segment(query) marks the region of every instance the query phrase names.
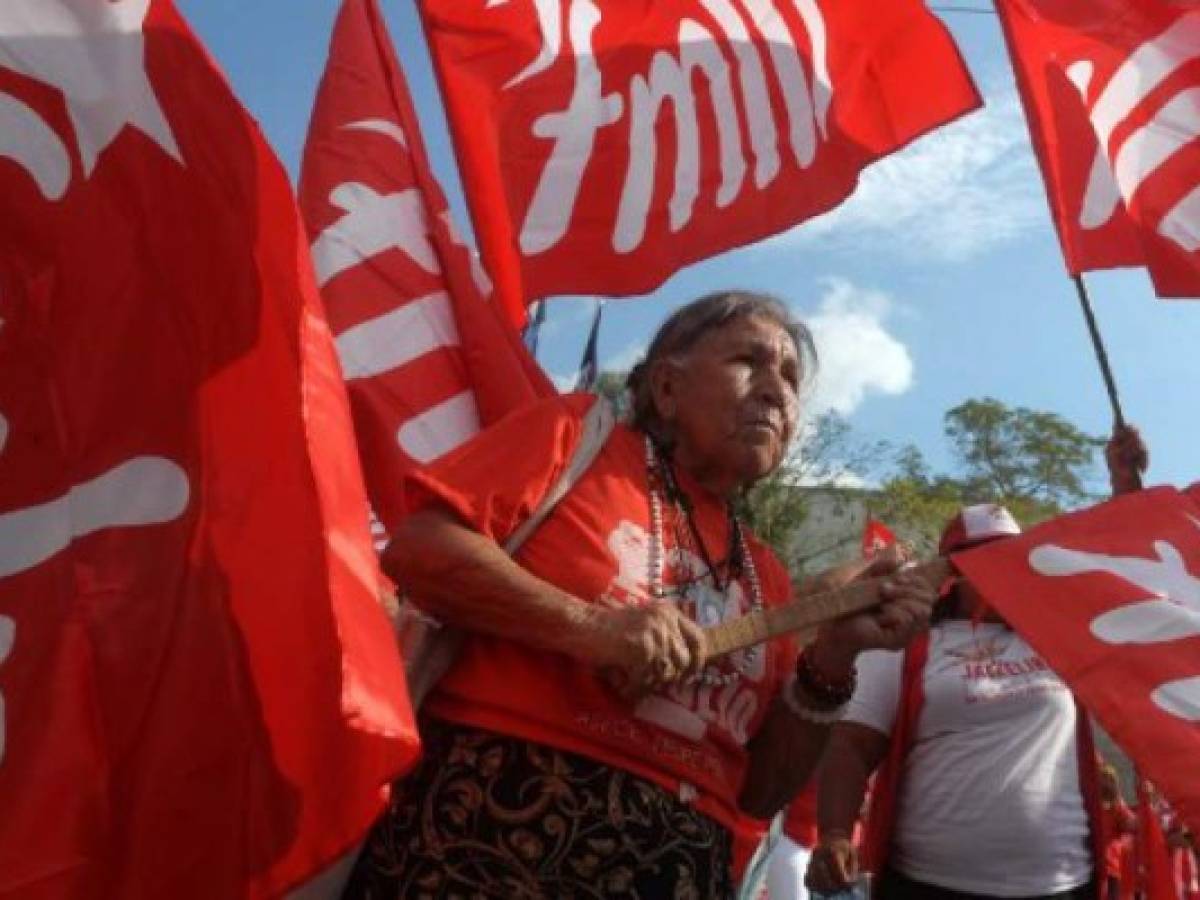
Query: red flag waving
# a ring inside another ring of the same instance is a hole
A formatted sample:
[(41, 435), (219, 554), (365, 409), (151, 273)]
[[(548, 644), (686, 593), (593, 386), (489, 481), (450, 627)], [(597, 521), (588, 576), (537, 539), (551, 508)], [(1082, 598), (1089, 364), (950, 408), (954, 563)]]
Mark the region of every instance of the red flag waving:
[(1200, 297), (1200, 101), (1200, 11), (1192, 4), (1160, 0), (1101, 0), (1082, 4), (1067, 0), (996, 0), (1067, 265), (1071, 273), (1132, 265), (1146, 265), (1160, 297)]
[(896, 536), (888, 526), (872, 517), (868, 517), (863, 530), (861, 545), (861, 552), (863, 557), (868, 559), (873, 557), (882, 551), (896, 544)]
[(347, 850), (382, 809), (381, 787), (414, 759), (417, 743), (398, 656), (378, 600), (379, 576), (369, 540), (347, 402), (286, 175), (169, 0), (9, 0), (0, 8), (0, 562), (0, 896), (276, 897)]
[(453, 231), (448, 205), (430, 170), (410, 97), (375, 0), (345, 0), (335, 26), (328, 67), (320, 88), (305, 154), (300, 193), (319, 279), (349, 388), (369, 493), (377, 515), (389, 527), (402, 515), (401, 474), (406, 467), (432, 461), (511, 409), (554, 390), (511, 328), (484, 299), (488, 279)]
[(978, 95), (948, 34), (919, 0), (681, 0), (635, 4), (617, 0), (420, 0), (477, 232), (507, 313), (522, 322), (524, 304), (555, 293), (626, 295), (650, 291), (684, 265), (774, 234), (837, 205), (852, 191), (864, 166), (979, 105)]
[(1051, 665), (1194, 829), (1200, 824), (1200, 648), (1200, 508), (1174, 489), (1159, 488), (1123, 496), (1094, 508), (1047, 522), (1020, 536), (999, 540), (952, 557), (956, 566)]

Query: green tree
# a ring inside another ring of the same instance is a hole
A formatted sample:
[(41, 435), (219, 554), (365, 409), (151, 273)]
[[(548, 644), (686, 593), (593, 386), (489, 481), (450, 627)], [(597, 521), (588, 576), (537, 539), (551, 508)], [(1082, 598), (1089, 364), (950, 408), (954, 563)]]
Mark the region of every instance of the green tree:
[(979, 400), (968, 400), (945, 414), (945, 431), (964, 469), (968, 494), (1020, 500), (1053, 514), (1079, 506), (1096, 498), (1086, 489), (1097, 452), (1104, 440), (1085, 434), (1058, 414), (1020, 407), (1012, 409), (992, 397)]
[(605, 371), (598, 375), (592, 389), (592, 393), (607, 398), (616, 410), (619, 417), (626, 417), (630, 411), (631, 399), (626, 384), (628, 373), (617, 371)]
[(955, 475), (934, 475), (916, 447), (907, 447), (898, 455), (895, 473), (882, 484), (878, 514), (894, 526), (901, 537), (923, 555), (933, 552), (944, 523), (963, 505), (988, 502), (1004, 504), (1026, 527), (1097, 499), (1087, 488), (1103, 440), (1086, 434), (1058, 414), (1019, 407), (1012, 408), (992, 398), (969, 400), (945, 413), (944, 430), (954, 452), (959, 470)]
[(747, 492), (740, 505), (740, 513), (760, 539), (771, 546), (796, 577), (804, 576), (806, 557), (797, 544), (796, 537), (808, 513), (810, 489), (819, 488), (839, 494), (848, 501), (851, 496), (861, 493), (865, 478), (891, 450), (885, 442), (866, 444), (857, 441), (848, 422), (837, 413), (827, 412), (804, 425), (786, 461), (773, 473), (759, 482)]

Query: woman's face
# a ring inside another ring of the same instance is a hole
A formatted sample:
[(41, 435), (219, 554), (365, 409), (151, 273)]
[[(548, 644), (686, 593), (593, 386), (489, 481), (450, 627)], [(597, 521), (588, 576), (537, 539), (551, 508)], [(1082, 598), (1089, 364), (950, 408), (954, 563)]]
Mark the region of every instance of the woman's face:
[(675, 438), (675, 461), (711, 490), (726, 495), (765, 476), (782, 462), (800, 416), (798, 394), (802, 371), (795, 344), (788, 332), (770, 318), (748, 315), (707, 333), (681, 357), (661, 363), (652, 375), (655, 402), (660, 416), (669, 426)]

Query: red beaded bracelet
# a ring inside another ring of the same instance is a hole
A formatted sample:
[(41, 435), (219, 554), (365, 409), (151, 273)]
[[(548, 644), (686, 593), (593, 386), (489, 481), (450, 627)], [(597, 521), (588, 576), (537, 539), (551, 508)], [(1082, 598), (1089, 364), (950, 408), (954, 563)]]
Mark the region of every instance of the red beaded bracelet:
[(798, 658), (796, 668), (796, 679), (798, 684), (811, 699), (822, 706), (831, 709), (845, 705), (853, 696), (857, 683), (857, 670), (852, 668), (847, 679), (841, 682), (833, 682), (820, 673), (813, 664), (808, 652), (804, 649)]

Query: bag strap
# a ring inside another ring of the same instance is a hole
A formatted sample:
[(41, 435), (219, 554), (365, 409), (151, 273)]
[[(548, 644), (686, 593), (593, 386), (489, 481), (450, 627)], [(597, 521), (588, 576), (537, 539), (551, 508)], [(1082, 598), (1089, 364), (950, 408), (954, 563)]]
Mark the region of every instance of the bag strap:
[(591, 465), (605, 444), (615, 425), (616, 415), (611, 403), (605, 398), (598, 396), (581, 421), (582, 433), (573, 455), (562, 473), (534, 511), (510, 536), (504, 545), (507, 553), (512, 557), (575, 485)]

